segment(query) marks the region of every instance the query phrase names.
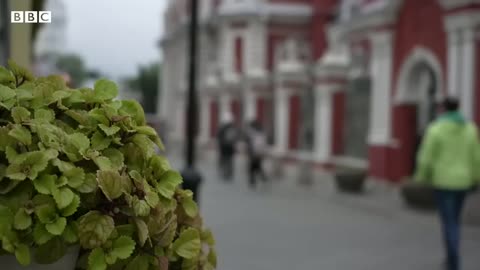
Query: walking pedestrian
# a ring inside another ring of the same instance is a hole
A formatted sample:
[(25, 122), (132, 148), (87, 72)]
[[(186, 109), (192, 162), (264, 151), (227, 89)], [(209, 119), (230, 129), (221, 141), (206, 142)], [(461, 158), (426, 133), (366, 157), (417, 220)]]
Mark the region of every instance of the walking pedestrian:
[(429, 126), (417, 157), (417, 170), (414, 178), (421, 183), (430, 184), (434, 189), (442, 226), (446, 255), (445, 266), (447, 270), (460, 270), (460, 235), (462, 211), (467, 195), (477, 185), (480, 178), (480, 149), (479, 136), (476, 126), (466, 120), (459, 111), (459, 101), (453, 98), (447, 98), (443, 103), (443, 114)]
[(235, 152), (235, 145), (238, 137), (237, 130), (233, 122), (233, 118), (231, 113), (227, 113), (222, 116), (221, 126), (218, 131), (217, 138), (218, 142), (219, 156), (219, 170), (221, 173), (221, 177), (225, 180), (232, 180), (234, 171), (233, 159)]
[(258, 175), (263, 181), (265, 184), (267, 181), (267, 177), (264, 170), (263, 166), (263, 162), (266, 150), (267, 144), (267, 140), (260, 123), (257, 121), (252, 121), (247, 132), (247, 141), (249, 162), (249, 185), (253, 190), (256, 186), (257, 180)]

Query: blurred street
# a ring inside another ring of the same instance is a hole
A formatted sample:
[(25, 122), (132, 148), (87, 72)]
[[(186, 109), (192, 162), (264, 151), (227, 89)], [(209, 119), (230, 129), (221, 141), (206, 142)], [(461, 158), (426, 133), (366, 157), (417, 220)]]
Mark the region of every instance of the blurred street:
[[(222, 182), (218, 177), (213, 162), (207, 158), (202, 158), (201, 169), (205, 179), (200, 200), (206, 225), (212, 228), (217, 240), (217, 249), (219, 257), (219, 269), (224, 270), (314, 269), (329, 270), (431, 270), (442, 269), (443, 254), (441, 249), (440, 234), (435, 214), (414, 212), (403, 207), (397, 193), (384, 191), (357, 197), (337, 193), (328, 178), (324, 179), (316, 179), (315, 185), (310, 187), (298, 185), (294, 179), (275, 180), (273, 186), (253, 192), (247, 189), (245, 174), (241, 172), (242, 160), (237, 160), (237, 174), (233, 183)], [(478, 269), (478, 250), (480, 250), (480, 230), (467, 227), (464, 232), (464, 270)]]

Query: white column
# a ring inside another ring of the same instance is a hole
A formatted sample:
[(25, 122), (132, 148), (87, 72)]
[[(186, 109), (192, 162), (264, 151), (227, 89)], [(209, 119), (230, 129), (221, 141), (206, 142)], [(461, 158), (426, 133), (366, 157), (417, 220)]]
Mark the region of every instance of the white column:
[(289, 97), (289, 94), (287, 89), (280, 88), (275, 90), (275, 147), (278, 154), (282, 154), (287, 151), (288, 143), (288, 137), (289, 113), (289, 105), (288, 101)]
[[(225, 114), (232, 114), (231, 107), (231, 98), (229, 94), (230, 93), (221, 93), (220, 97), (219, 112), (220, 119), (221, 121)], [(233, 118), (233, 115), (232, 116)]]
[(246, 38), (246, 50), (244, 55), (245, 57), (246, 69), (247, 75), (258, 77), (263, 75), (265, 67), (267, 40), (266, 28), (265, 21), (261, 20), (257, 20), (251, 22), (247, 31)]
[(315, 155), (318, 162), (325, 162), (331, 157), (332, 141), (332, 93), (329, 88), (329, 86), (317, 86), (315, 93)]
[(247, 92), (246, 90), (245, 94), (244, 105), (245, 103), (244, 112), (244, 119), (248, 121), (254, 120), (256, 117), (256, 103), (257, 97), (256, 93), (252, 90), (247, 88)]
[(460, 38), (460, 32), (456, 30), (453, 30), (448, 33), (448, 87), (447, 92), (449, 95), (458, 97), (460, 92), (460, 86), (461, 82), (460, 78), (461, 70), (461, 55)]
[(372, 85), (370, 119), (369, 144), (374, 145), (388, 145), (391, 141), (391, 94), (392, 56), (392, 32), (380, 32), (371, 35), (372, 50), (371, 69)]
[(206, 143), (209, 141), (210, 125), (210, 107), (211, 97), (207, 95), (206, 95), (201, 98), (200, 111), (200, 118), (201, 116), (200, 125), (200, 138), (199, 138), (202, 143)]
[(476, 71), (475, 66), (476, 62), (475, 41), (475, 30), (471, 28), (467, 28), (462, 30), (462, 63), (461, 65), (462, 69), (461, 76), (461, 93), (460, 98), (462, 111), (465, 117), (469, 119), (473, 119), (474, 115), (475, 97), (475, 73)]

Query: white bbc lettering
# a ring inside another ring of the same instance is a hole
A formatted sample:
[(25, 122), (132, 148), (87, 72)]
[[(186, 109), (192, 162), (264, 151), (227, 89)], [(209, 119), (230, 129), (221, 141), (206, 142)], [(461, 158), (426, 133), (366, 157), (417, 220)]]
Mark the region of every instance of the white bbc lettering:
[(24, 13), (21, 11), (11, 11), (11, 23), (23, 23), (24, 21)]
[(35, 11), (25, 11), (24, 19), (25, 17), (25, 23), (36, 23), (38, 22), (38, 18), (37, 17), (38, 13)]
[(52, 18), (51, 15), (51, 11), (11, 11), (11, 23), (51, 23)]
[(40, 11), (39, 14), (39, 22), (42, 23), (51, 23), (52, 18), (51, 17), (51, 11)]

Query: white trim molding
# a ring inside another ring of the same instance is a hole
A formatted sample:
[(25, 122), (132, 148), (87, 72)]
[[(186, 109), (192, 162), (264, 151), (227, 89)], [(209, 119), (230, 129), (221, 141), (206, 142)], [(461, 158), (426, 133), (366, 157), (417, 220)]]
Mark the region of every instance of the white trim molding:
[[(450, 94), (457, 96), (460, 100), (462, 113), (468, 118), (472, 119), (474, 115), (475, 101), (475, 85), (476, 65), (475, 61), (477, 53), (476, 48), (476, 42), (477, 29), (480, 24), (480, 12), (476, 10), (468, 10), (455, 13), (446, 17), (444, 21), (445, 28), (448, 33), (449, 39), (448, 49), (449, 53), (449, 80)], [(454, 1), (457, 2), (480, 3), (480, 1)]]
[(402, 65), (400, 71), (396, 85), (396, 90), (394, 100), (394, 104), (414, 103), (418, 102), (418, 95), (412, 92), (410, 88), (411, 75), (415, 67), (420, 64), (423, 63), (427, 64), (433, 70), (438, 88), (437, 93), (438, 94), (437, 98), (441, 98), (444, 88), (442, 67), (437, 57), (428, 49), (424, 47), (419, 46), (414, 48), (410, 55), (406, 59)]
[(480, 25), (480, 11), (476, 10), (468, 10), (460, 12), (459, 12), (445, 17), (444, 22), (445, 28), (447, 32), (467, 28), (472, 28), (476, 26)]
[(391, 145), (391, 130), (392, 126), (391, 119), (391, 99), (393, 58), (393, 33), (389, 31), (371, 33), (370, 37), (373, 55), (371, 60), (370, 73), (372, 76), (372, 89), (370, 111), (370, 125), (368, 139), (368, 143), (371, 145)]
[(444, 9), (453, 9), (469, 5), (474, 4), (480, 4), (480, 0), (439, 0), (440, 4), (442, 5)]

